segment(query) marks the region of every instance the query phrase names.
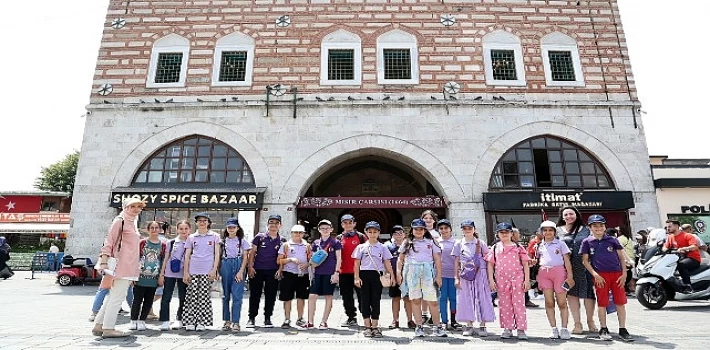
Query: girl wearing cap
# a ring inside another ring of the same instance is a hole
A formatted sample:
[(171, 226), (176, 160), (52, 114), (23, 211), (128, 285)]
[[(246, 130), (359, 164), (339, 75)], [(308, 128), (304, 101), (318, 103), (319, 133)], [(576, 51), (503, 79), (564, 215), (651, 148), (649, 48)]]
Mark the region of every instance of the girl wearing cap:
[(361, 311), (364, 321), (365, 326), (364, 337), (382, 338), (382, 334), (378, 324), (380, 313), (380, 304), (383, 285), (380, 280), (380, 276), (386, 270), (390, 277), (394, 275), (389, 261), (392, 257), (390, 251), (382, 244), (378, 241), (380, 230), (380, 226), (378, 222), (371, 221), (366, 224), (365, 229), (368, 241), (357, 246), (352, 255), (354, 261), (355, 286), (361, 289)]
[(582, 261), (582, 256), (579, 252), (583, 241), (590, 236), (590, 231), (585, 225), (582, 219), (581, 213), (574, 207), (564, 207), (560, 209), (560, 217), (557, 223), (557, 234), (559, 239), (567, 245), (571, 253), (570, 258), (575, 284), (567, 292), (568, 305), (574, 321), (574, 327), (571, 334), (583, 334), (583, 330), (581, 321), (580, 302), (582, 298), (587, 319), (588, 331), (594, 333), (599, 332), (594, 322), (595, 297), (594, 290), (593, 278), (586, 270)]
[(498, 292), (499, 302), (499, 315), (501, 327), (505, 329), (500, 338), (507, 339), (512, 337), (512, 330), (517, 329), (517, 338), (523, 340), (527, 339), (526, 331), (527, 325), (524, 293), (530, 289), (529, 270), (528, 260), (530, 260), (525, 249), (512, 240), (512, 225), (508, 223), (501, 223), (496, 226), (496, 232), (500, 241), (493, 246), (484, 259), (488, 262), (488, 277), (491, 290)]
[[(430, 210), (426, 210), (421, 214), (420, 218), (425, 222), (427, 231), (429, 232), (433, 240), (437, 242), (440, 238), (440, 234), (437, 230), (436, 225), (438, 219), (438, 215), (434, 211)], [(427, 303), (422, 303), (422, 316), (424, 319), (424, 323), (433, 324), (431, 314)], [(441, 285), (437, 285), (437, 289), (442, 287)]]
[[(539, 271), (537, 277), (538, 286), (542, 290), (545, 297), (545, 305), (546, 313), (549, 323), (552, 328), (551, 339), (570, 339), (570, 333), (567, 327), (568, 323), (567, 292), (575, 283), (574, 281), (570, 259), (570, 251), (567, 245), (557, 239), (556, 234), (556, 224), (551, 221), (545, 221), (540, 226), (540, 230), (543, 236), (542, 240), (534, 249), (534, 259), (538, 261), (539, 267)], [(560, 312), (562, 329), (558, 330), (554, 311), (556, 301)]]
[(140, 241), (139, 245), (140, 265), (141, 270), (139, 279), (134, 285), (134, 297), (131, 309), (131, 321), (129, 329), (142, 331), (146, 330), (146, 326), (145, 322), (152, 307), (156, 291), (159, 285), (159, 276), (162, 269), (166, 248), (166, 244), (159, 239), (159, 235), (162, 229), (160, 224), (155, 221), (150, 221), (146, 228), (149, 234), (149, 237)]
[(213, 315), (210, 291), (212, 284), (218, 277), (218, 269), (220, 258), (220, 239), (218, 234), (210, 230), (211, 220), (206, 212), (195, 215), (197, 231), (188, 237), (186, 244), (184, 275), (183, 280), (187, 285), (186, 300), (183, 320), (187, 331), (205, 331), (206, 327), (213, 325)]
[[(136, 198), (128, 198), (123, 203), (123, 210), (113, 221), (106, 238), (99, 257), (99, 269), (105, 274), (113, 275), (113, 281), (109, 298), (102, 306), (95, 319), (95, 324), (92, 332), (95, 336), (112, 337), (125, 337), (129, 334), (115, 330), (116, 319), (122, 302), (126, 297), (127, 292), (132, 283), (138, 280), (140, 275), (139, 258), (139, 247), (140, 237), (137, 226), (137, 218), (146, 203)], [(112, 271), (108, 266), (109, 257), (115, 258), (116, 265)]]
[[(486, 323), (495, 321), (495, 317), (491, 295), (491, 290), (488, 283), (487, 266), (484, 256), (488, 254), (489, 250), (485, 243), (480, 241), (475, 230), (475, 223), (471, 220), (465, 220), (460, 224), (464, 237), (455, 243), (451, 253), (454, 258), (455, 275), (454, 276), (458, 308), (458, 319), (467, 323), (463, 336), (477, 335), (481, 337), (487, 337)], [(480, 322), (477, 330), (473, 327), (473, 322)]]
[(310, 285), (308, 268), (311, 255), (309, 246), (302, 238), (305, 233), (305, 228), (301, 225), (294, 225), (291, 230), (291, 240), (281, 246), (279, 251), (278, 260), (281, 265), (282, 271), (282, 278), (280, 286), (279, 300), (284, 301), (284, 312), (285, 320), (280, 328), (287, 329), (291, 327), (290, 320), (292, 301), (295, 297), (297, 300), (297, 312), (298, 318), (295, 326), (302, 327), (308, 325), (304, 318), (304, 312), (305, 302), (309, 296), (309, 285)]
[(237, 218), (231, 218), (226, 221), (225, 228), (222, 234), (221, 251), (221, 262), (219, 271), (222, 283), (223, 292), (222, 305), (222, 315), (224, 323), (222, 330), (227, 331), (231, 329), (234, 332), (239, 332), (241, 328), (239, 324), (243, 297), (246, 280), (246, 267), (247, 259), (245, 259), (251, 247), (250, 243), (244, 237), (244, 230), (240, 227)]
[[(400, 255), (399, 248), (402, 244), (404, 240), (404, 230), (402, 226), (397, 225), (392, 228), (392, 239), (385, 244), (392, 256), (391, 260), (391, 265), (394, 272), (397, 272), (397, 261)], [(400, 303), (402, 300), (402, 295), (400, 286), (397, 282), (397, 277), (393, 275), (395, 283), (392, 287), (388, 288), (388, 293), (392, 301), (392, 308), (393, 320), (388, 329), (394, 329), (399, 328)], [(411, 302), (407, 296), (403, 297), (404, 307), (407, 319), (407, 327), (414, 329), (416, 326), (412, 318), (412, 311)]]
[[(456, 241), (452, 234), (451, 223), (448, 219), (442, 219), (437, 222), (436, 227), (441, 236), (438, 240), (438, 242), (442, 250), (441, 260), (442, 262), (442, 282), (439, 300), (439, 305), (442, 323), (446, 324), (448, 329), (455, 330), (463, 328), (456, 320), (457, 306), (455, 280), (455, 274), (454, 267), (455, 259), (452, 253)], [(450, 304), (451, 321), (450, 325), (447, 310)]]
[[(165, 259), (159, 279), (159, 284), (164, 285), (164, 293), (161, 300), (159, 318), (162, 323), (160, 327), (161, 330), (182, 329), (182, 317), (187, 287), (183, 280), (184, 272), (184, 260), (186, 248), (185, 244), (191, 229), (191, 224), (186, 220), (182, 220), (177, 223), (177, 237), (169, 242), (167, 259)], [(178, 305), (176, 320), (172, 327), (169, 325), (170, 315), (170, 303), (176, 284), (178, 289), (179, 307)]]
[(415, 337), (424, 337), (425, 333), (423, 327), (423, 316), (417, 311), (422, 309), (422, 304), (426, 302), (432, 311), (432, 318), (435, 326), (434, 335), (440, 337), (448, 336), (440, 323), (438, 308), (437, 287), (442, 284), (441, 263), (441, 249), (426, 228), (425, 221), (416, 218), (411, 225), (412, 229), (407, 240), (403, 242), (399, 249), (400, 255), (397, 267), (398, 271), (397, 279), (402, 291), (402, 295), (410, 298), (412, 305), (416, 325), (415, 332)]

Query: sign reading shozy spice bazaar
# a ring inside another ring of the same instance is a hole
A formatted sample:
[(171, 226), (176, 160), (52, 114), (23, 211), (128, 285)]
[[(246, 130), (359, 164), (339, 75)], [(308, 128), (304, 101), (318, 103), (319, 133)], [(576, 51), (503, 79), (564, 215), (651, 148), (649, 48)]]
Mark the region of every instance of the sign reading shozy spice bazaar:
[(494, 193), (484, 193), (484, 210), (530, 210), (535, 209), (558, 208), (568, 206), (572, 206), (582, 209), (619, 210), (626, 210), (634, 207), (634, 202), (632, 192), (628, 191), (602, 192), (594, 192), (576, 191), (572, 192), (562, 191), (552, 191), (548, 192), (516, 192)]
[(120, 208), (124, 199), (134, 197), (146, 202), (147, 208), (223, 208), (246, 209), (261, 209), (263, 201), (263, 193), (259, 192), (152, 192), (112, 192), (111, 196), (110, 205), (112, 207)]

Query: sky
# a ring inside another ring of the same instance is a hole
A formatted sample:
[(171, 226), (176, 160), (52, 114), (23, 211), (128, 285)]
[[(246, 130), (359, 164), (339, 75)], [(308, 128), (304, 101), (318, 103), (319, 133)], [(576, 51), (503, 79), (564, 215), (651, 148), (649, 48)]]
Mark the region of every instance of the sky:
[[(3, 111), (0, 115), (0, 141), (3, 151), (0, 175), (0, 191), (30, 190), (42, 167), (60, 160), (67, 154), (80, 149), (83, 133), (85, 107), (88, 103), (92, 81), (108, 0), (80, 0), (62, 1), (52, 0), (12, 1), (0, 1), (0, 13), (5, 14), (0, 22), (0, 40), (3, 44), (0, 54), (0, 96), (3, 100)], [(708, 39), (702, 35), (710, 30), (710, 23), (705, 16), (710, 10), (710, 1), (684, 0), (665, 1), (657, 0), (618, 0), (640, 101), (643, 105), (641, 116), (651, 155), (667, 155), (674, 158), (710, 158), (708, 109), (699, 102), (704, 100), (710, 78), (710, 70), (703, 64), (708, 60), (699, 53), (700, 46), (705, 46)], [(681, 62), (697, 64), (682, 67)], [(37, 16), (28, 20), (28, 13)]]

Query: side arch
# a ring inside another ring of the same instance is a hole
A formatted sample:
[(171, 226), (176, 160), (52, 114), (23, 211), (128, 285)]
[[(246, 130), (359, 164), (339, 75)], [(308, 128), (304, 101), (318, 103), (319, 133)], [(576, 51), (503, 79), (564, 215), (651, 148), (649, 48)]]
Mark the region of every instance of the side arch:
[(271, 188), (271, 178), (268, 167), (263, 157), (252, 143), (238, 133), (228, 128), (213, 123), (197, 122), (187, 122), (170, 127), (155, 134), (139, 144), (126, 156), (119, 166), (111, 184), (112, 187), (125, 186), (131, 185), (134, 175), (146, 158), (162, 147), (176, 140), (187, 136), (199, 134), (217, 139), (238, 151), (250, 167), (254, 178), (255, 186)]
[(449, 168), (430, 152), (414, 144), (395, 137), (373, 134), (365, 134), (350, 137), (330, 144), (312, 154), (302, 161), (288, 177), (278, 194), (277, 200), (284, 202), (295, 202), (299, 196), (303, 194), (316, 179), (335, 165), (351, 159), (365, 156), (374, 155), (398, 161), (410, 166), (415, 170), (421, 172), (428, 181), (436, 188), (437, 192), (452, 202), (460, 202), (465, 200), (465, 195), (462, 187), (458, 182), (456, 177)]

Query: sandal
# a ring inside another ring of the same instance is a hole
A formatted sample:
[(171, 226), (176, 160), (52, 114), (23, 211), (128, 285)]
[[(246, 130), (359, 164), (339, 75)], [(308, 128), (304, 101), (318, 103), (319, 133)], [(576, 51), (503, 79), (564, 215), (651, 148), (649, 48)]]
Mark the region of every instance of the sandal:
[(118, 331), (114, 329), (105, 329), (102, 334), (103, 338), (114, 338), (127, 337), (131, 334), (130, 333)]
[(223, 331), (229, 331), (231, 328), (232, 324), (229, 322), (225, 322), (222, 328)]
[(102, 336), (104, 331), (103, 328), (99, 327), (100, 328), (94, 327), (92, 330), (92, 335), (94, 336), (98, 336), (98, 337)]
[(571, 333), (576, 335), (580, 335), (584, 333), (582, 327), (581, 323), (575, 323), (574, 327)]
[(598, 329), (593, 322), (592, 323), (588, 323), (588, 329), (590, 333), (598, 333), (599, 331)]
[(232, 332), (240, 332), (240, 325), (235, 323), (236, 324), (232, 324), (231, 328)]

